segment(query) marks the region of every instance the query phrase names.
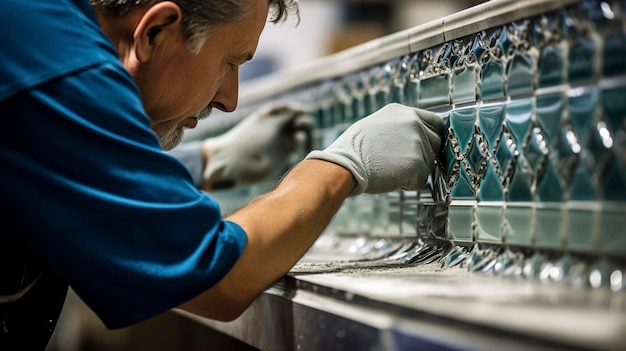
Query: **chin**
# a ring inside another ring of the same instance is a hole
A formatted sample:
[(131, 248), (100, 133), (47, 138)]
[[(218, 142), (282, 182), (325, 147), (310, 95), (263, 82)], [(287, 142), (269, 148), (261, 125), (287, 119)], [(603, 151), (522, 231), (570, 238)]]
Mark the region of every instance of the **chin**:
[(179, 125), (174, 126), (168, 125), (170, 126), (159, 126), (153, 127), (153, 130), (156, 134), (159, 140), (162, 150), (168, 151), (174, 148), (179, 145), (182, 141), (184, 136), (184, 127)]

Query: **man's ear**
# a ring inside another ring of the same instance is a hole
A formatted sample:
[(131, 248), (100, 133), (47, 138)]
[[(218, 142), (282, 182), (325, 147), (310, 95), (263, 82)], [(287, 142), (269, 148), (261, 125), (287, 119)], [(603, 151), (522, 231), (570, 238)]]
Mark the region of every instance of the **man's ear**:
[(143, 15), (135, 28), (133, 35), (134, 47), (138, 62), (144, 62), (150, 59), (153, 52), (161, 45), (170, 40), (180, 40), (182, 31), (181, 27), (182, 23), (182, 13), (178, 5), (170, 1), (165, 1), (157, 3), (149, 8)]

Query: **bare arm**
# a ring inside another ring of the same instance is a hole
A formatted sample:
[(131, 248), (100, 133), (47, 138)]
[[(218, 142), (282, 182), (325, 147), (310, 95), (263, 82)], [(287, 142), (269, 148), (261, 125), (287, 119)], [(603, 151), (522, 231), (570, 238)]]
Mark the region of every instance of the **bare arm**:
[(240, 225), (248, 234), (248, 241), (242, 255), (230, 272), (217, 285), (179, 307), (183, 310), (209, 318), (221, 320), (232, 320), (245, 310), (254, 299), (290, 269), (308, 250), (328, 224), (356, 183), (351, 173), (343, 167), (321, 160), (305, 160), (291, 170), (275, 189), (226, 218)]
[(227, 218), (243, 227), (249, 238), (242, 255), (229, 273), (217, 284), (204, 293), (181, 306), (186, 311), (219, 320), (230, 320), (236, 318), (260, 294), (294, 265), (307, 251), (327, 225), (348, 195), (357, 195), (361, 193), (384, 193), (398, 189), (419, 189), (424, 186), (433, 167), (441, 142), (440, 136), (444, 128), (444, 124), (439, 116), (431, 112), (396, 104), (390, 104), (371, 115), (356, 122), (325, 150), (313, 150), (300, 165), (295, 167), (275, 189)]

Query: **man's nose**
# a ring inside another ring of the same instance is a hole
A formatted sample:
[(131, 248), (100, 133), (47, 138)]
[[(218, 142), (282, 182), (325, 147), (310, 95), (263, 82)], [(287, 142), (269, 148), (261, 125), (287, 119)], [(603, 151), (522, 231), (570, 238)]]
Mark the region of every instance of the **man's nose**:
[(219, 88), (216, 94), (209, 105), (225, 112), (231, 112), (235, 110), (237, 106), (238, 100), (238, 72), (239, 68), (237, 67), (223, 79)]

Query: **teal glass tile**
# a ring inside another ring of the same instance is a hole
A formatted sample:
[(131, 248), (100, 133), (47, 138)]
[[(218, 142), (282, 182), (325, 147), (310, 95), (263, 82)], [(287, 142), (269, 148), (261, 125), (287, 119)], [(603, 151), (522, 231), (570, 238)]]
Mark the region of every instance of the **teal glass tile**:
[(489, 147), (489, 150), (495, 150), (497, 140), (500, 139), (503, 130), (504, 114), (504, 105), (497, 105), (495, 106), (480, 107), (478, 114), (479, 127), (485, 138)]
[(388, 88), (384, 89), (379, 89), (376, 93), (376, 110), (380, 109), (381, 108), (391, 102), (391, 95), (390, 90), (391, 89)]
[(418, 102), (417, 107), (424, 108), (450, 105), (450, 85), (451, 87), (450, 74), (451, 43), (445, 43), (436, 47), (424, 50), (420, 52), (418, 58), (420, 77), (420, 87), (418, 91)]
[(536, 115), (538, 123), (542, 131), (542, 133), (547, 139), (548, 145), (555, 145), (557, 139), (557, 135), (561, 127), (564, 101), (564, 95), (560, 93), (555, 93), (553, 94), (549, 94), (541, 95), (536, 97)]
[(468, 145), (472, 139), (474, 134), (475, 126), (474, 128), (475, 118), (475, 111), (472, 107), (467, 109), (455, 110), (450, 113), (450, 125), (452, 129), (453, 133), (457, 139), (462, 153), (465, 153)]
[(404, 85), (394, 84), (391, 89), (391, 93), (390, 102), (398, 103), (401, 104), (406, 105), (405, 98), (405, 96)]
[(363, 98), (359, 97), (353, 97), (351, 101), (351, 118), (350, 122), (354, 122), (364, 117), (365, 115), (365, 110)]
[(569, 199), (573, 201), (588, 201), (597, 200), (595, 184), (593, 178), (593, 173), (588, 170), (585, 166), (583, 162), (579, 162), (574, 172), (571, 183), (569, 187)]
[(478, 139), (474, 139), (474, 141), (471, 145), (465, 157), (465, 163), (468, 165), (475, 176), (481, 178), (484, 172), (484, 168), (487, 161), (487, 157), (481, 152), (481, 148), (479, 144)]
[(502, 206), (481, 206), (479, 203), (476, 210), (477, 223), (476, 234), (477, 241), (498, 243), (502, 242), (502, 236), (500, 228), (502, 221)]
[(526, 148), (523, 154), (528, 164), (536, 175), (541, 164), (547, 156), (549, 151), (546, 138), (543, 134), (541, 128), (536, 127), (531, 130), (530, 136), (527, 142)]
[(504, 192), (500, 178), (498, 174), (496, 173), (494, 165), (488, 161), (486, 171), (480, 184), (478, 192), (478, 197), (479, 201), (504, 201)]
[(468, 66), (464, 66), (460, 69), (455, 70), (452, 77), (452, 83), (453, 103), (457, 104), (467, 102), (476, 101), (476, 92), (477, 82), (475, 65), (470, 65)]
[(377, 111), (377, 105), (376, 98), (375, 94), (367, 93), (363, 96), (364, 111), (366, 116), (371, 114)]
[(480, 97), (482, 100), (486, 100), (494, 98), (499, 98), (504, 96), (504, 63), (500, 60), (490, 58), (487, 62), (482, 65), (480, 79)]
[(543, 202), (560, 202), (564, 200), (563, 193), (563, 187), (561, 175), (557, 171), (554, 166), (551, 160), (547, 160), (545, 164), (543, 174), (541, 178), (537, 187), (537, 191), (538, 199)]
[(603, 195), (604, 199), (608, 201), (626, 201), (626, 172), (623, 164), (619, 160), (615, 160), (618, 157), (613, 155), (614, 161), (608, 164), (608, 168), (603, 179), (601, 178)]
[(507, 132), (504, 132), (501, 139), (494, 156), (495, 156), (499, 167), (503, 175), (505, 175), (509, 167), (510, 163), (514, 158), (517, 152), (515, 142), (511, 134)]
[(541, 88), (556, 86), (563, 84), (563, 62), (564, 60), (562, 51), (558, 48), (551, 44), (547, 44), (544, 48), (540, 55), (538, 62), (538, 87)]
[(589, 131), (593, 129), (591, 121), (592, 122), (598, 103), (599, 94), (597, 89), (586, 89), (581, 93), (573, 96), (569, 96), (568, 101), (568, 106), (569, 120), (580, 140), (585, 140), (588, 138)]
[(525, 100), (516, 101), (509, 103), (506, 107), (506, 121), (508, 128), (512, 135), (519, 151), (522, 152), (522, 146), (525, 141), (527, 136), (529, 133), (531, 124), (531, 120), (533, 112), (532, 99), (523, 99)]
[[(581, 155), (584, 151), (580, 143), (577, 135), (575, 134), (571, 125), (567, 123), (561, 130), (556, 150), (552, 150), (552, 159), (557, 169), (561, 175), (566, 185), (572, 176), (572, 169), (581, 157)], [(582, 160), (584, 163), (585, 159)]]
[(467, 206), (451, 205), (449, 208), (449, 235), (451, 240), (472, 241), (473, 237), (472, 231), (473, 215), (473, 206)]
[(459, 170), (457, 179), (452, 186), (450, 195), (452, 199), (475, 199), (475, 194), (471, 179), (463, 166)]
[(616, 29), (604, 39), (603, 56), (603, 76), (608, 77), (615, 76), (626, 73), (626, 34), (620, 29)]
[(417, 57), (411, 59), (407, 75), (407, 80), (405, 84), (405, 90), (406, 104), (417, 107), (418, 105), (419, 80), (418, 78), (420, 70)]
[(537, 247), (550, 248), (561, 248), (563, 245), (562, 239), (563, 221), (563, 213), (560, 208), (537, 208), (535, 214), (536, 222), (534, 243)]
[(506, 200), (510, 202), (527, 202), (532, 201), (531, 182), (531, 176), (527, 173), (519, 162), (515, 166), (515, 171), (511, 177)]
[(579, 37), (574, 42), (570, 48), (568, 56), (568, 79), (570, 83), (577, 83), (590, 81), (594, 79), (594, 73), (596, 45), (592, 39), (585, 37)]
[(611, 211), (600, 211), (599, 225), (600, 239), (599, 237), (600, 249), (602, 253), (617, 255), (623, 258), (626, 254), (626, 235), (624, 235), (624, 228), (626, 228), (626, 212), (617, 210)]
[(508, 244), (529, 246), (532, 242), (532, 237), (533, 209), (527, 206), (519, 207), (509, 205), (504, 209), (505, 223), (503, 227), (503, 241)]
[(616, 87), (618, 88), (607, 89), (602, 91), (602, 104), (604, 117), (608, 123), (611, 133), (614, 134), (619, 130), (625, 130), (626, 128), (624, 120), (625, 119), (626, 103), (626, 87)]
[(592, 210), (569, 209), (565, 212), (567, 223), (567, 249), (580, 252), (590, 252), (594, 250), (594, 229), (597, 224), (595, 220), (595, 214)]
[(419, 108), (425, 108), (442, 106), (446, 106), (450, 105), (450, 74), (443, 74), (440, 75), (423, 79), (420, 82), (418, 105)]
[(529, 93), (533, 92), (533, 81), (532, 58), (528, 55), (520, 51), (515, 51), (514, 55), (510, 59), (507, 65), (507, 91), (508, 95), (513, 95)]

